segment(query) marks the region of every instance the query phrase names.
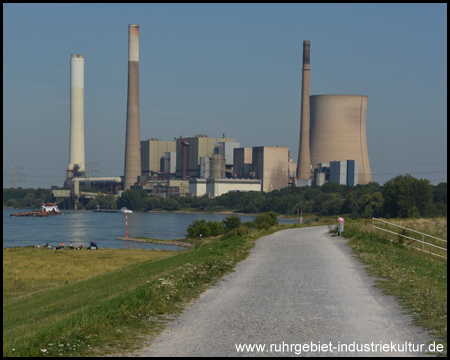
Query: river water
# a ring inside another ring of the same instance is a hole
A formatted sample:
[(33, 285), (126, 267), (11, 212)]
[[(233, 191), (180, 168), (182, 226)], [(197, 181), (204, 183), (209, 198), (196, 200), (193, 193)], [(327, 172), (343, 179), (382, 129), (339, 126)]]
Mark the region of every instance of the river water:
[[(64, 242), (66, 247), (72, 242), (74, 246), (89, 246), (90, 241), (96, 242), (100, 248), (128, 248), (151, 249), (180, 250), (185, 248), (170, 245), (152, 244), (116, 240), (125, 236), (126, 216), (122, 213), (107, 213), (87, 211), (62, 211), (62, 215), (43, 217), (11, 217), (10, 214), (30, 210), (24, 209), (3, 209), (3, 247), (28, 246), (35, 244), (42, 245), (48, 243), (53, 246), (58, 246), (60, 242)], [(188, 226), (196, 219), (204, 219), (208, 221), (221, 221), (228, 215), (218, 214), (202, 214), (158, 212), (129, 213), (127, 217), (128, 237), (140, 236), (168, 240), (184, 238)], [(242, 222), (254, 220), (256, 216), (240, 215)], [(292, 223), (296, 219), (280, 218), (278, 223)]]

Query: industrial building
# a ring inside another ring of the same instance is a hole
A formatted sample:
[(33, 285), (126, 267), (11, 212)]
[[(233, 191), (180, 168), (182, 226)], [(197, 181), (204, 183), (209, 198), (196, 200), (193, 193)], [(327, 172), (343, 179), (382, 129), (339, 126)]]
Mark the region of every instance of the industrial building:
[(359, 165), (357, 161), (353, 160), (349, 160), (345, 161), (330, 161), (330, 176), (329, 181), (337, 183), (341, 185), (354, 186), (359, 183)]
[(268, 192), (281, 189), (288, 186), (289, 178), (295, 171), (297, 164), (289, 159), (290, 154), (288, 148), (280, 146), (272, 147), (266, 147), (263, 146), (259, 147), (234, 149), (234, 169), (236, 178), (252, 178), (261, 179), (261, 191)]
[(151, 175), (151, 171), (167, 174), (175, 174), (176, 166), (176, 141), (162, 141), (156, 138), (148, 139), (140, 142), (141, 146), (141, 176)]
[(366, 120), (368, 97), (360, 95), (315, 95), (310, 97), (311, 120), (310, 129), (310, 137), (311, 161), (313, 169), (318, 168), (320, 163), (328, 163), (334, 161), (340, 161), (355, 160), (359, 165), (359, 184), (366, 184), (372, 181), (372, 178), (368, 154), (366, 135)]
[(138, 182), (137, 184), (130, 186), (130, 189), (135, 190), (144, 190), (151, 194), (162, 196), (164, 198), (172, 196), (189, 196), (189, 181), (180, 179), (167, 178), (165, 179), (160, 179), (152, 180), (145, 182)]
[(253, 171), (252, 162), (252, 155), (253, 153), (252, 148), (235, 148), (234, 151), (234, 158), (233, 169), (235, 177), (240, 178), (246, 178), (250, 177), (250, 173)]
[[(219, 156), (212, 157), (214, 155), (221, 155), (220, 151), (225, 155), (225, 163), (225, 168), (234, 161), (230, 158), (227, 160), (226, 156), (232, 153), (232, 149), (239, 147), (241, 145), (235, 142), (235, 138), (211, 138), (204, 134), (193, 137), (176, 139), (176, 156), (177, 160), (176, 167), (176, 177), (185, 179), (190, 178), (196, 178), (209, 177), (206, 172), (208, 165), (206, 164), (209, 160), (211, 171), (220, 171), (216, 168), (222, 168), (222, 161)], [(200, 157), (211, 158), (203, 160), (203, 166), (200, 170)], [(231, 165), (228, 166), (231, 173)], [(225, 177), (225, 173), (223, 175), (218, 177)], [(218, 165), (215, 161), (220, 162)]]
[(262, 191), (266, 192), (270, 192), (274, 190), (278, 190), (288, 186), (289, 172), (289, 151), (287, 147), (278, 146), (276, 147), (268, 147), (263, 146), (259, 147), (253, 147), (252, 152), (252, 157), (253, 171), (255, 174), (255, 178), (262, 180)]
[(191, 196), (195, 196), (200, 197), (206, 195), (210, 197), (216, 197), (230, 192), (234, 192), (261, 191), (261, 180), (257, 179), (220, 179), (211, 178), (207, 179), (189, 179), (189, 192)]

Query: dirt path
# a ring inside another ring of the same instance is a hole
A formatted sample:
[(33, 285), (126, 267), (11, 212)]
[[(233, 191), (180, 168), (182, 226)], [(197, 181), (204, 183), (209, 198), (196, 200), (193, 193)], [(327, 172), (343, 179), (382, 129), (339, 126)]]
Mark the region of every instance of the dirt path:
[[(422, 329), (412, 326), (410, 317), (403, 314), (399, 306), (392, 297), (381, 294), (380, 290), (373, 288), (374, 280), (366, 275), (364, 268), (351, 254), (345, 239), (328, 234), (326, 226), (300, 229), (290, 229), (259, 239), (250, 256), (237, 267), (235, 272), (224, 277), (224, 281), (208, 290), (183, 314), (171, 323), (161, 335), (148, 346), (130, 355), (137, 356), (296, 356), (300, 349), (305, 356), (411, 356), (424, 354), (411, 351), (401, 352), (404, 346), (410, 344), (426, 344), (431, 338)], [(238, 352), (235, 344), (264, 345), (264, 349)], [(352, 351), (352, 346), (364, 347), (362, 352)], [(392, 352), (381, 351), (381, 345), (387, 345)], [(344, 345), (348, 346), (347, 351), (339, 351)], [(314, 353), (312, 346), (319, 346)], [(305, 344), (309, 346), (309, 351), (305, 351)]]

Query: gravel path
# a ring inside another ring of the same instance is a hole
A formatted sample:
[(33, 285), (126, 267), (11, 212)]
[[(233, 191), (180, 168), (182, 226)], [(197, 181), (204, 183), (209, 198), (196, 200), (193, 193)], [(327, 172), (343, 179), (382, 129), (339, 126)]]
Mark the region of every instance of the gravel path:
[[(363, 265), (353, 258), (345, 239), (329, 234), (326, 226), (284, 230), (258, 240), (249, 257), (238, 265), (235, 272), (225, 276), (223, 281), (204, 292), (196, 302), (186, 312), (170, 323), (164, 332), (148, 346), (130, 355), (135, 356), (298, 356), (295, 351), (303, 350), (301, 356), (406, 356), (423, 355), (416, 352), (400, 352), (406, 342), (413, 344), (425, 344), (431, 339), (424, 330), (411, 325), (411, 317), (403, 314), (399, 306), (392, 297), (381, 294), (380, 290), (373, 287), (375, 281), (366, 275)], [(362, 352), (338, 351), (338, 346), (344, 344), (361, 346), (367, 343), (365, 350), (376, 350), (373, 346), (378, 346), (378, 351)], [(264, 351), (237, 352), (235, 344), (256, 344), (265, 346)], [(291, 347), (291, 344), (308, 344), (322, 345), (321, 352), (304, 351), (299, 345)], [(395, 344), (402, 344), (392, 352), (379, 351), (382, 343), (391, 346), (391, 341)]]

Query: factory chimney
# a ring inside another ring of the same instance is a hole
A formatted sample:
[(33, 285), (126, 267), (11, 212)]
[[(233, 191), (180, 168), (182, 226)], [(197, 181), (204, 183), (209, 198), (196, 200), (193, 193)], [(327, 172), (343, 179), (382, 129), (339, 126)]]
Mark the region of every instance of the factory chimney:
[(71, 77), (70, 106), (70, 134), (69, 157), (69, 165), (68, 169), (71, 173), (71, 177), (76, 172), (80, 173), (85, 171), (85, 156), (84, 133), (84, 59), (82, 55), (77, 55), (73, 54), (70, 61)]
[(141, 175), (140, 133), (139, 95), (139, 25), (129, 25), (128, 70), (128, 88), (127, 111), (126, 138), (124, 173), (124, 190), (126, 190), (137, 181), (137, 177)]
[(302, 80), (301, 116), (301, 127), (300, 134), (299, 153), (297, 169), (297, 179), (310, 179), (311, 175), (311, 170), (310, 143), (309, 139), (310, 133), (310, 41), (305, 40), (303, 43), (303, 57)]

